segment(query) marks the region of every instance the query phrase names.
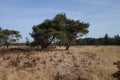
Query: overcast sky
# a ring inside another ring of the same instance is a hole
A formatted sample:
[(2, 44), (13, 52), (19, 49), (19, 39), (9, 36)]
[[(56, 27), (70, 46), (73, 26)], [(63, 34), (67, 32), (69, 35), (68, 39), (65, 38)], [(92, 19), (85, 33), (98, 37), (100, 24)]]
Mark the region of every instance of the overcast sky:
[(23, 36), (22, 42), (23, 41), (25, 41), (25, 37), (29, 37), (30, 39), (29, 33), (33, 32), (32, 31), (32, 26), (35, 25), (39, 24), (48, 18), (48, 19), (52, 19), (57, 13), (62, 13), (60, 12), (66, 13), (67, 17), (73, 19), (82, 21), (90, 23), (89, 32), (85, 37), (103, 37), (105, 33), (108, 33), (109, 36), (113, 36), (120, 33), (120, 0), (0, 0), (0, 27), (2, 27), (4, 29), (12, 29), (20, 31), (20, 32)]

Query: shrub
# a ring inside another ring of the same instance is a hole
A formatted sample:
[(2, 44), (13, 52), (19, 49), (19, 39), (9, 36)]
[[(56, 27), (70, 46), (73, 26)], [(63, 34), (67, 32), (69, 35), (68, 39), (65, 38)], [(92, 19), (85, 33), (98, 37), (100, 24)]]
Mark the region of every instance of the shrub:
[(120, 80), (120, 61), (115, 62), (112, 64), (116, 65), (117, 69), (118, 67), (118, 71), (112, 74), (112, 76), (118, 79), (119, 80)]

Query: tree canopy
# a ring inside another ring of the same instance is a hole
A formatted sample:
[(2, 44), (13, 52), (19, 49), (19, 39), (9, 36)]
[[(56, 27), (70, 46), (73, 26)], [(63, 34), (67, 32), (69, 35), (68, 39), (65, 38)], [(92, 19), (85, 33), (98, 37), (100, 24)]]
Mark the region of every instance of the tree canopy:
[(4, 45), (7, 46), (7, 49), (9, 45), (14, 43), (18, 40), (20, 40), (18, 39), (22, 36), (19, 34), (19, 31), (6, 29), (2, 30), (4, 29), (0, 28), (0, 45)]
[(40, 24), (33, 26), (33, 33), (32, 31), (31, 35), (36, 43), (36, 44), (41, 46), (41, 50), (46, 49), (55, 39), (58, 43), (59, 42), (66, 45), (66, 50), (68, 50), (70, 45), (74, 43), (77, 37), (83, 36), (84, 35), (88, 33), (89, 31), (88, 32), (89, 23), (82, 22), (78, 20), (75, 20), (67, 18), (66, 14), (62, 13), (60, 13), (56, 15), (52, 20), (48, 19), (47, 19), (43, 22)]

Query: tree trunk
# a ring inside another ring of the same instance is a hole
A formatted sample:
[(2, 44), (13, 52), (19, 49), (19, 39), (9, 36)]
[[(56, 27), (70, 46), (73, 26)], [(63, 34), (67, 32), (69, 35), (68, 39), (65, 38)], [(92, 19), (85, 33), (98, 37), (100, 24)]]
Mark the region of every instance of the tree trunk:
[(6, 44), (8, 50), (9, 47), (8, 44), (7, 46)]
[(41, 50), (46, 50), (48, 46), (46, 45), (41, 45), (41, 49), (39, 50), (43, 51)]
[(69, 41), (66, 45), (66, 50), (69, 50), (70, 45)]
[(6, 40), (6, 44), (7, 50), (9, 48), (9, 44)]
[(46, 50), (48, 46), (50, 46), (52, 42), (55, 38), (55, 37), (54, 35), (50, 42), (45, 44), (41, 45), (41, 49), (39, 50), (43, 51), (41, 50)]

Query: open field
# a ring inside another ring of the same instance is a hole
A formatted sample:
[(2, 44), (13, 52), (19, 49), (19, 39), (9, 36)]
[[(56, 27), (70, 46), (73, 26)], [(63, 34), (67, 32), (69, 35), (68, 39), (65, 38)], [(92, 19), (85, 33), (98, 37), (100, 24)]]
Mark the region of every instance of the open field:
[(75, 47), (70, 47), (70, 50), (66, 51), (64, 49), (66, 48), (62, 47), (57, 47), (56, 49), (47, 51), (41, 51), (43, 52), (37, 51), (21, 51), (17, 50), (13, 51), (12, 49), (9, 51), (1, 50), (0, 53), (0, 80), (117, 80), (111, 76), (114, 73), (118, 70), (114, 64), (113, 66), (113, 62), (115, 62), (118, 60), (120, 60), (120, 47), (118, 46), (73, 46)]

